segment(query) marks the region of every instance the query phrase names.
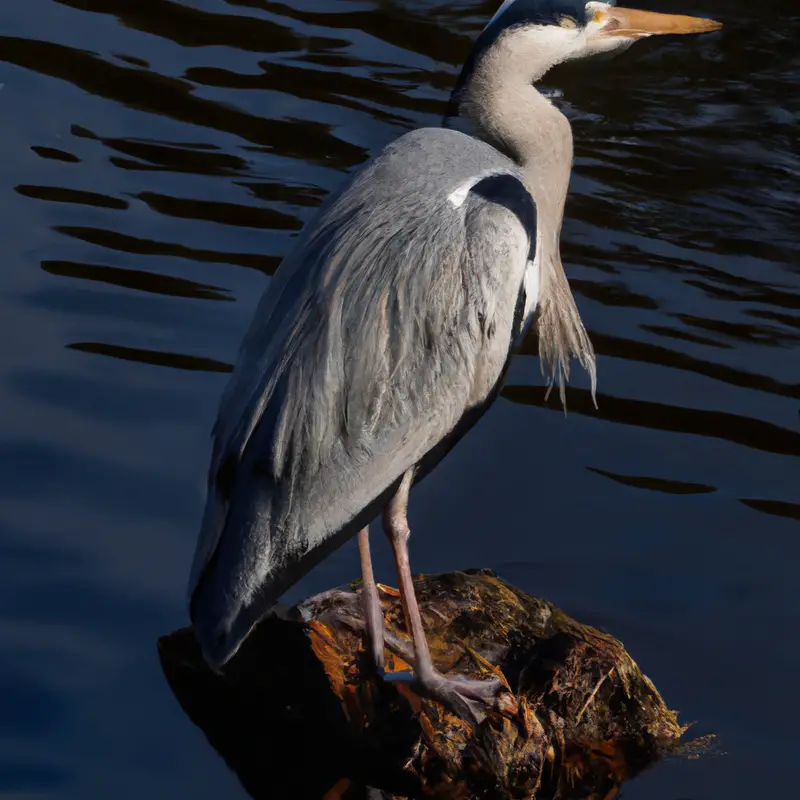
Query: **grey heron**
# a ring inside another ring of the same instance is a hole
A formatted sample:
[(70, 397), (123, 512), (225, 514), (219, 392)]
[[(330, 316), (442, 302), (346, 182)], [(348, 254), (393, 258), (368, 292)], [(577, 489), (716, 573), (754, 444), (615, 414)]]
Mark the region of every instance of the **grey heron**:
[(573, 157), (572, 132), (568, 120), (534, 85), (551, 67), (563, 61), (622, 49), (652, 34), (709, 32), (721, 26), (708, 19), (652, 13), (581, 0), (505, 0), (478, 38), (453, 92), (461, 115), (470, 121), (474, 136), (444, 127), (415, 129), (389, 144), (328, 199), (273, 277), (245, 337), (215, 423), (204, 516), (190, 576), (189, 613), (206, 662), (219, 671), (282, 594), (336, 548), (357, 534), (364, 584), (365, 623), (376, 668), (384, 669), (383, 619), (370, 559), (368, 524), (381, 513), (395, 559), (405, 621), (413, 647), (413, 687), (457, 713), (476, 719), (484, 706), (497, 706), (500, 680), (467, 681), (441, 676), (432, 662), (409, 568), (407, 507), (411, 485), (429, 473), (497, 398), (511, 357), (531, 324), (536, 324), (542, 368), (563, 399), (572, 357), (585, 368), (595, 389), (595, 357), (561, 264), (559, 240)]

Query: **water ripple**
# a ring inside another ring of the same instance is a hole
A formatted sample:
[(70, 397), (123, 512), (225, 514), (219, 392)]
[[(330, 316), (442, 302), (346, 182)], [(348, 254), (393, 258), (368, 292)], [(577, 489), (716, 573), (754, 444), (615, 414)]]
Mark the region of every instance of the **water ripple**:
[[(239, 797), (242, 791), (189, 728), (163, 686), (153, 649), (156, 636), (186, 623), (185, 582), (202, 507), (212, 425), (220, 394), (258, 299), (300, 230), (332, 190), (384, 143), (414, 126), (438, 124), (460, 64), (499, 0), (30, 0), (3, 5), (0, 63), (4, 125), (0, 140), (0, 192), (5, 194), (0, 302), (5, 347), (0, 349), (0, 693), (0, 793), (83, 800), (125, 796)], [(531, 333), (501, 400), (412, 497), (414, 565), (420, 572), (482, 564), (620, 635), (676, 707), (720, 734), (732, 758), (700, 761), (686, 774), (663, 768), (630, 789), (632, 796), (703, 794), (704, 786), (734, 800), (762, 795), (767, 774), (772, 794), (792, 795), (797, 738), (789, 708), (800, 647), (786, 632), (797, 629), (800, 496), (800, 258), (797, 131), (800, 22), (795, 0), (701, 4), (660, 0), (653, 9), (722, 17), (724, 30), (706, 37), (652, 37), (612, 61), (566, 62), (547, 76), (546, 87), (574, 126), (575, 163), (562, 234), (562, 256), (598, 357), (598, 411), (575, 368), (565, 418), (555, 396), (546, 402)], [(358, 558), (346, 547), (313, 572), (292, 598), (351, 580)], [(758, 700), (738, 702), (754, 671), (744, 652), (758, 654)], [(391, 583), (392, 558), (376, 547), (376, 570)]]

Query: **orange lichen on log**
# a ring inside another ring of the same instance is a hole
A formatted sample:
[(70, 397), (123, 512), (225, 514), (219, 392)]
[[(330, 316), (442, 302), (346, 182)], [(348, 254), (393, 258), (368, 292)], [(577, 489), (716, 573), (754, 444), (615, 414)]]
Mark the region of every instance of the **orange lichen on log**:
[[(206, 669), (190, 629), (178, 631), (159, 640), (163, 668), (180, 703), (256, 798), (356, 798), (362, 786), (381, 787), (386, 797), (467, 800), (471, 797), (611, 800), (623, 783), (675, 747), (685, 730), (619, 641), (607, 633), (575, 621), (548, 602), (527, 595), (485, 570), (415, 578), (415, 585), (434, 661), (442, 673), (473, 678), (500, 675), (510, 690), (504, 710), (490, 710), (477, 728), (448, 712), (438, 704), (414, 693), (407, 683), (381, 681), (368, 659), (358, 583), (311, 598), (281, 617), (270, 617), (260, 623), (221, 677)], [(379, 591), (387, 629), (386, 671), (409, 671), (412, 657), (398, 593), (381, 584)], [(306, 768), (289, 768), (301, 759)]]

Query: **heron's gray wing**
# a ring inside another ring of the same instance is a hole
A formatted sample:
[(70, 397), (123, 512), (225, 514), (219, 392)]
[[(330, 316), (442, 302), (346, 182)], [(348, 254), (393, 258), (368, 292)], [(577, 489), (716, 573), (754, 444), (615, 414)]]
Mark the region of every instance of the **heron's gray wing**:
[(508, 357), (518, 299), (535, 229), (533, 200), (511, 167), (491, 168), (485, 180), (477, 180), (464, 200), (452, 201), (453, 156), (413, 142), (403, 150), (390, 148), (361, 172), (305, 233), (256, 313), (217, 419), (206, 514), (191, 579), (193, 588), (214, 553), (216, 578), (244, 605), (280, 572), (297, 571), (308, 554), (346, 526), (456, 427), (463, 415), (485, 401), (497, 383)]

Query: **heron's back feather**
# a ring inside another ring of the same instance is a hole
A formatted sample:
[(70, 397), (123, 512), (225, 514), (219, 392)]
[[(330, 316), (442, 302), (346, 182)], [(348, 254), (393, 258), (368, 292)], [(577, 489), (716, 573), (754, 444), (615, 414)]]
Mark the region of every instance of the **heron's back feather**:
[[(189, 587), (193, 591), (214, 556), (217, 560), (211, 580), (226, 583), (225, 591), (248, 601), (269, 578), (342, 529), (454, 428), (467, 410), (481, 404), (496, 385), (508, 356), (514, 312), (535, 231), (534, 203), (520, 179), (516, 166), (489, 146), (454, 131), (428, 128), (402, 136), (362, 169), (305, 230), (295, 250), (284, 261), (261, 302), (241, 348), (236, 368), (222, 399), (216, 425), (205, 516)], [(453, 190), (476, 175), (484, 175), (459, 209), (446, 200)]]
[[(192, 571), (190, 591), (195, 589), (205, 570), (220, 596), (246, 605), (272, 584), (285, 588), (287, 574), (299, 579), (313, 550), (346, 527), (452, 431), (469, 410), (481, 405), (495, 388), (508, 358), (517, 301), (535, 233), (535, 212), (516, 165), (489, 146), (455, 131), (425, 128), (403, 136), (358, 172), (304, 231), (294, 251), (285, 259), (263, 298), (240, 351), (237, 365), (222, 400), (215, 430), (205, 518)], [(447, 201), (451, 192), (476, 175), (482, 176), (459, 208)]]

